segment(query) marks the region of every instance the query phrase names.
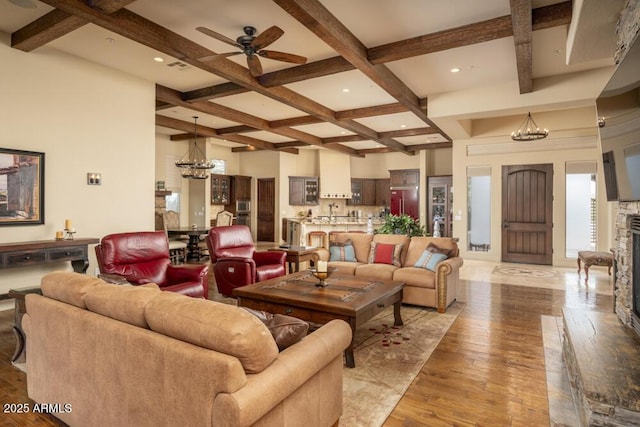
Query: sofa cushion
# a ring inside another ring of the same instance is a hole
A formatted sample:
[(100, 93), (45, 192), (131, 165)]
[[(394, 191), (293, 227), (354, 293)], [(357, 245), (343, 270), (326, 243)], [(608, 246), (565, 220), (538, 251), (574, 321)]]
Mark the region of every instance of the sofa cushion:
[(340, 242), (344, 243), (348, 240), (350, 240), (354, 248), (355, 255), (357, 262), (367, 263), (369, 255), (370, 249), (370, 243), (373, 237), (371, 234), (363, 233), (340, 233), (335, 235), (335, 242)]
[(351, 240), (348, 240), (344, 242), (338, 242), (332, 243), (329, 247), (330, 256), (329, 261), (337, 261), (356, 262), (355, 251)]
[(403, 265), (410, 266), (414, 266), (415, 264), (422, 255), (425, 249), (431, 245), (432, 249), (434, 247), (443, 252), (446, 251), (448, 252), (447, 256), (450, 258), (458, 256), (458, 247), (456, 242), (451, 238), (438, 238), (422, 236), (413, 236), (410, 241), (408, 251)]
[(161, 292), (159, 286), (155, 284), (148, 284), (137, 286), (122, 286), (110, 284), (106, 284), (93, 287), (88, 290), (85, 299), (86, 307), (91, 311), (107, 317), (148, 329), (148, 325), (145, 318), (144, 309), (147, 303)]
[(416, 267), (409, 267), (411, 266), (398, 269), (394, 271), (393, 278), (394, 281), (400, 281), (405, 282), (406, 286), (432, 289), (436, 289), (436, 273), (430, 270)]
[(401, 265), (401, 256), (403, 244), (391, 244), (372, 241), (368, 262), (370, 264), (377, 263), (388, 264), (400, 267)]
[(447, 258), (447, 255), (443, 254), (432, 248), (428, 248), (424, 250), (422, 255), (414, 265), (415, 267), (428, 269), (432, 271), (436, 271), (437, 264), (441, 261)]
[(279, 350), (273, 337), (265, 325), (255, 317), (239, 307), (207, 300), (192, 298), (171, 292), (161, 292), (145, 306), (145, 316), (151, 330), (205, 348), (236, 357), (240, 362), (247, 373), (260, 373), (277, 358)]
[(350, 275), (354, 275), (357, 267), (364, 264), (359, 262), (335, 261), (329, 262), (329, 267), (334, 268), (334, 274)]
[(41, 280), (41, 288), (44, 296), (84, 309), (86, 309), (85, 296), (89, 289), (106, 283), (98, 278), (79, 273), (58, 271), (46, 274)]
[(357, 277), (374, 280), (391, 280), (395, 272), (400, 268), (393, 265), (388, 264), (376, 263), (371, 264), (362, 264), (358, 266), (355, 270), (355, 276)]
[(309, 324), (303, 320), (290, 316), (279, 314), (274, 314), (263, 311), (254, 310), (246, 307), (240, 307), (255, 316), (268, 328), (276, 342), (279, 349), (281, 351), (298, 342), (307, 335)]

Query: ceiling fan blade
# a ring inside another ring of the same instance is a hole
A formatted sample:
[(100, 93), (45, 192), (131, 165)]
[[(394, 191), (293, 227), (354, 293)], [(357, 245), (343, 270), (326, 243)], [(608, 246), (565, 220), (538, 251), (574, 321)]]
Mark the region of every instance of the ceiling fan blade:
[(298, 64), (306, 64), (307, 58), (297, 55), (283, 52), (268, 50), (262, 50), (258, 52), (259, 55), (270, 59)]
[(249, 69), (252, 75), (252, 76), (257, 77), (261, 76), (263, 72), (261, 64), (257, 55), (251, 55), (247, 57), (247, 61)]
[(206, 62), (214, 60), (221, 58), (238, 55), (244, 53), (242, 52), (226, 52), (228, 53), (223, 53), (212, 55), (207, 56), (199, 58), (197, 59), (202, 62)]
[(200, 32), (213, 38), (231, 45), (237, 47), (242, 48), (242, 45), (241, 45), (234, 40), (221, 34), (214, 31), (205, 27), (197, 27), (196, 30), (200, 31)]
[(250, 45), (257, 51), (269, 45), (275, 41), (279, 38), (284, 34), (283, 30), (276, 26), (272, 26), (257, 36), (255, 38)]

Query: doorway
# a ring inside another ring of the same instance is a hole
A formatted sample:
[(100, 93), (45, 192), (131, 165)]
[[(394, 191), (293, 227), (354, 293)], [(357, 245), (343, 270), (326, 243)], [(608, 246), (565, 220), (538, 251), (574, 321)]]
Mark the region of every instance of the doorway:
[(267, 242), (275, 242), (275, 178), (257, 179), (257, 240)]
[(534, 264), (551, 265), (553, 248), (552, 242), (553, 164), (539, 164), (537, 165), (511, 165), (502, 167), (502, 261)]

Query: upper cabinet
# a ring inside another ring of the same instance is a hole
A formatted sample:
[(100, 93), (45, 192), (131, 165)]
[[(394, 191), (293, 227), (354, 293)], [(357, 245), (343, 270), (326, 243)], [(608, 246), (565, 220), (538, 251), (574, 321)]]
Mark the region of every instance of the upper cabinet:
[(305, 177), (289, 176), (289, 205), (319, 205), (319, 181), (318, 177)]
[(380, 206), (387, 206), (389, 203), (389, 179), (357, 178), (351, 178), (351, 186), (352, 198), (347, 200), (347, 205)]
[(237, 175), (232, 177), (232, 201), (234, 202), (237, 200), (251, 200), (251, 176), (245, 176)]
[(210, 176), (211, 182), (211, 205), (225, 205), (230, 203), (230, 193), (231, 183), (230, 176), (224, 175), (213, 174)]
[(419, 186), (420, 178), (420, 174), (419, 169), (405, 169), (403, 170), (390, 170), (390, 186), (392, 187), (415, 186)]

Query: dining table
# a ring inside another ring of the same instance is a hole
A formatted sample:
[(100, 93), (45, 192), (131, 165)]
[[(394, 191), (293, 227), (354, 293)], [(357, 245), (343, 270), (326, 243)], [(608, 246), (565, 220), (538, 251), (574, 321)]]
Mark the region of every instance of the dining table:
[(194, 260), (199, 261), (201, 257), (201, 252), (199, 244), (202, 236), (207, 236), (209, 229), (204, 227), (196, 227), (190, 226), (188, 227), (167, 228), (167, 233), (169, 237), (183, 236), (186, 235), (189, 239), (187, 246), (187, 260)]

